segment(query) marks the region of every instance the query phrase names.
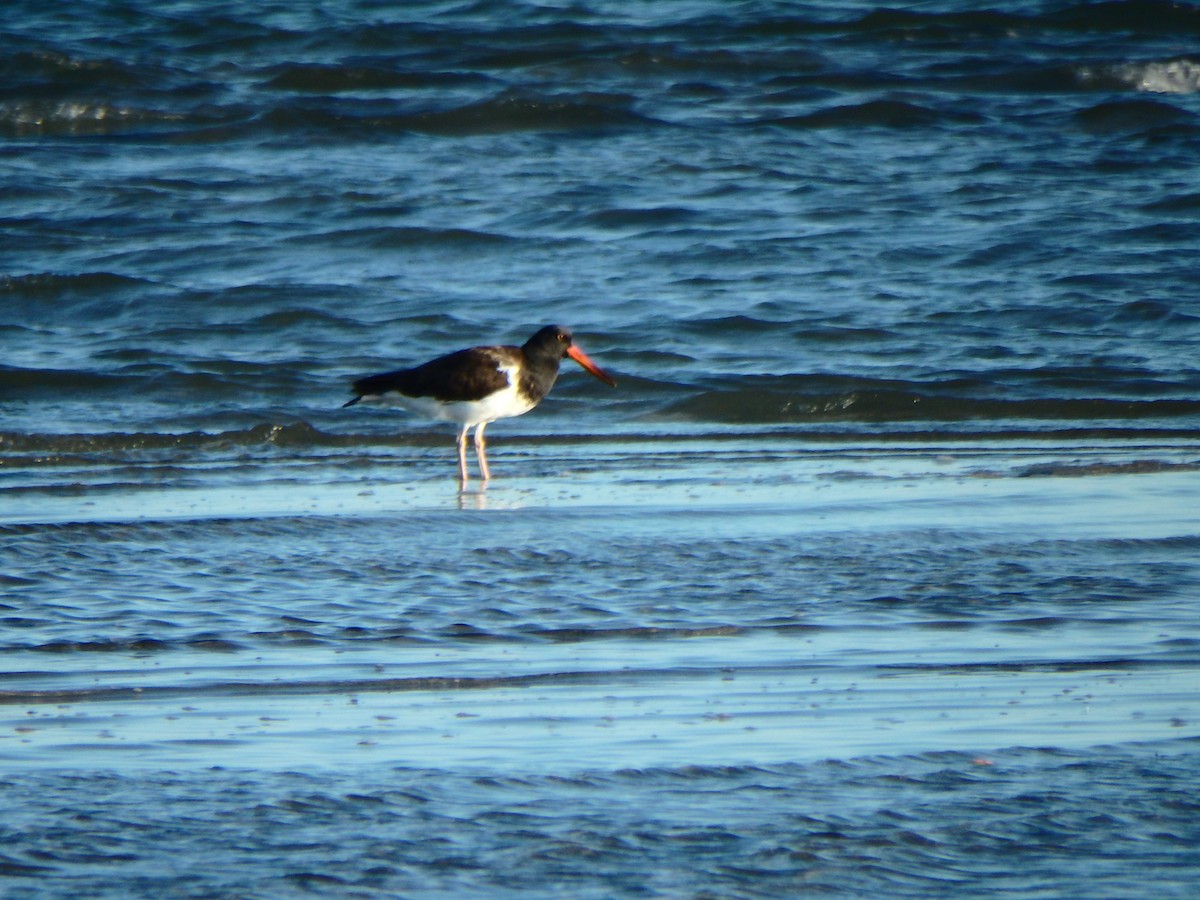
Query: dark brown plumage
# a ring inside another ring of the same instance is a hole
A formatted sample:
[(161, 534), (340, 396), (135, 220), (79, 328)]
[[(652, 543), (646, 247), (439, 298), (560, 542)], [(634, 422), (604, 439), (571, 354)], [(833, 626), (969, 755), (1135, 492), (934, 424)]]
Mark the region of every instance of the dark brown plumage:
[(353, 385), (356, 396), (344, 405), (351, 406), (362, 400), (382, 400), (431, 418), (457, 422), (461, 427), (458, 439), (460, 484), (467, 483), (466, 442), (468, 430), (475, 425), (474, 441), (483, 481), (490, 479), (483, 435), (485, 426), (495, 419), (520, 415), (532, 409), (545, 397), (555, 383), (562, 359), (570, 356), (594, 376), (614, 387), (615, 382), (574, 345), (570, 330), (559, 326), (546, 326), (521, 346), (482, 346), (456, 351), (412, 368), (399, 369), (358, 379)]

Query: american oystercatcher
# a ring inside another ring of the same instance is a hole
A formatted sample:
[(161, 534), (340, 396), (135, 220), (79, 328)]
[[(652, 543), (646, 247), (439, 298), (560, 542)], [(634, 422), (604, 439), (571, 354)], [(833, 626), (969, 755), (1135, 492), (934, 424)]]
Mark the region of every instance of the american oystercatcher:
[(522, 346), (480, 346), (457, 351), (417, 366), (364, 377), (352, 383), (356, 396), (343, 405), (349, 407), (363, 400), (384, 402), (430, 418), (455, 422), (461, 426), (457, 441), (460, 483), (466, 485), (468, 476), (466, 444), (469, 429), (474, 426), (474, 444), (483, 482), (490, 480), (484, 435), (486, 425), (497, 419), (521, 415), (533, 409), (548, 393), (558, 377), (561, 360), (569, 356), (594, 376), (615, 388), (616, 382), (574, 344), (571, 331), (558, 325), (541, 328)]

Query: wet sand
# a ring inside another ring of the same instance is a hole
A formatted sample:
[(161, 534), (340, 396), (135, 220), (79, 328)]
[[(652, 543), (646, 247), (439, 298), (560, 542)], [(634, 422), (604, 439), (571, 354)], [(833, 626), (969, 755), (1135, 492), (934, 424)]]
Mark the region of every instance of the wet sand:
[[(304, 613), (299, 609), (290, 640), (214, 650), (202, 643), (169, 651), (132, 642), (125, 653), (88, 653), (78, 640), (54, 652), (10, 652), (1, 694), (0, 759), (17, 769), (189, 767), (501, 766), (567, 773), (578, 768), (772, 764), (949, 750), (982, 755), (1015, 745), (1072, 748), (1200, 735), (1200, 710), (1193, 677), (1198, 628), (1156, 614), (1123, 622), (1110, 610), (1075, 620), (1068, 614), (973, 609), (970, 585), (961, 585), (963, 615), (889, 612), (901, 602), (880, 598), (878, 615), (849, 617), (811, 607), (791, 618), (738, 620), (735, 603), (709, 616), (700, 609), (671, 623), (545, 629), (514, 635), (468, 623), (447, 623), (437, 639), (390, 642), (306, 638)], [(612, 474), (635, 448), (613, 443), (587, 467), (560, 449), (562, 471), (527, 477), (522, 460), (496, 458), (513, 473), (460, 494), (447, 479), (406, 483), (380, 478), (391, 459), (352, 481), (306, 466), (303, 481), (182, 487), (103, 487), (11, 498), (1, 517), (18, 529), (207, 522), (287, 522), (306, 530), (335, 532), (346, 523), (387, 530), (386, 542), (457, 542), (485, 550), (551, 531), (563, 546), (651, 546), (664, 538), (699, 544), (804, 540), (903, 546), (916, 553), (929, 537), (952, 535), (969, 555), (987, 543), (1194, 542), (1200, 480), (1190, 469), (1079, 477), (1079, 456), (1063, 457), (1051, 448), (955, 455), (926, 448), (883, 455), (841, 450), (793, 454), (787, 446), (662, 444), (663, 464)], [(595, 595), (597, 575), (570, 570), (548, 573), (547, 604), (581, 584)], [(1142, 471), (1138, 467), (1110, 449), (1105, 471)], [(668, 586), (645, 602), (687, 603)], [(1020, 477), (1036, 464), (1065, 474)], [(136, 532), (151, 543), (154, 525)]]

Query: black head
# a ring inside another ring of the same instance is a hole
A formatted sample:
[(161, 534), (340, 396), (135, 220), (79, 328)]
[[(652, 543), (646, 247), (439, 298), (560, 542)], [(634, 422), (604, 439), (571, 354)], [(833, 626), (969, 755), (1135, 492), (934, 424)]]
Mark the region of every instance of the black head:
[(570, 329), (562, 326), (551, 325), (541, 329), (530, 338), (522, 348), (529, 358), (551, 358), (555, 360), (555, 368), (560, 360), (569, 356), (595, 377), (614, 387), (616, 382), (602, 370), (581, 350), (573, 344), (573, 337)]
[(573, 342), (572, 331), (564, 326), (550, 325), (542, 328), (538, 331), (525, 343), (523, 350), (529, 355), (548, 355), (560, 360), (566, 357)]

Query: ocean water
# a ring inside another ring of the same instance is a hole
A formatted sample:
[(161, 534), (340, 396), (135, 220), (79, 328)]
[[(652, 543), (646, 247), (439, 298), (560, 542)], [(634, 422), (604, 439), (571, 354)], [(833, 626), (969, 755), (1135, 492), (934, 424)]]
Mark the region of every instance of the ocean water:
[[(1008, 3), (569, 2), (263, 3), (12, 0), (0, 25), (0, 806), (0, 896), (13, 897), (563, 896), (568, 897), (1190, 897), (1200, 874), (1200, 553), (1200, 187), (1200, 5), (1151, 1)], [(452, 429), (387, 409), (344, 408), (353, 378), (479, 343), (517, 343), (554, 321), (620, 382), (613, 391), (570, 364), (538, 410), (489, 428), (493, 481), (458, 489)]]

